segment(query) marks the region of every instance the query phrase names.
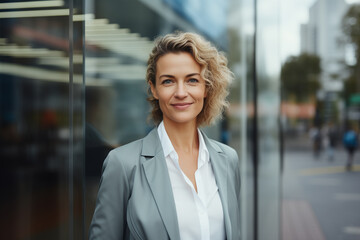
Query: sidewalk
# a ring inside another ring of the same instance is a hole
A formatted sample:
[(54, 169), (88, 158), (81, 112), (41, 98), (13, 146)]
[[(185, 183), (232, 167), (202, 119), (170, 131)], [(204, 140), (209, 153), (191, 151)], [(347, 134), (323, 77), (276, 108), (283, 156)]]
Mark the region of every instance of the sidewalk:
[(282, 221), (282, 232), (283, 240), (301, 240), (305, 239), (322, 240), (360, 240), (360, 157), (359, 150), (356, 154), (354, 160), (355, 165), (354, 171), (350, 172), (345, 171), (345, 165), (347, 156), (345, 150), (339, 147), (335, 152), (335, 156), (333, 161), (329, 161), (327, 155), (323, 153), (318, 158), (314, 158), (311, 147), (311, 143), (308, 138), (303, 137), (296, 139), (285, 139), (285, 145), (283, 182)]

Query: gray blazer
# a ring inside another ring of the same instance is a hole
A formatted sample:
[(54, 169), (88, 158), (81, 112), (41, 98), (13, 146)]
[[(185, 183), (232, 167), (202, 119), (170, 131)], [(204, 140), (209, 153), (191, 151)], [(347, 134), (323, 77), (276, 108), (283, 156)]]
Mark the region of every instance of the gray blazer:
[[(180, 240), (176, 209), (166, 162), (158, 135), (157, 129), (153, 129), (146, 137), (115, 149), (110, 152), (104, 163), (102, 176), (95, 210), (90, 228), (90, 240), (114, 240), (129, 239), (158, 240), (167, 239)], [(238, 156), (232, 148), (210, 139), (203, 133), (205, 143), (208, 149), (224, 213), (225, 229), (227, 239), (232, 240), (240, 239), (240, 214), (239, 210), (240, 192), (240, 173)]]

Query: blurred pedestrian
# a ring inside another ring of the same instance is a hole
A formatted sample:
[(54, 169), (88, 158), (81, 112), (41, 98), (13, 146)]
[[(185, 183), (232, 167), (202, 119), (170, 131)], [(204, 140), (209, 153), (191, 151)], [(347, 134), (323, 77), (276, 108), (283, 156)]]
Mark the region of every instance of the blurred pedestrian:
[(223, 119), (222, 117), (220, 127), (221, 128), (220, 137), (220, 142), (221, 142), (227, 145), (228, 143), (229, 145), (230, 137), (229, 120), (228, 113), (224, 111), (223, 115)]
[(228, 68), (226, 57), (199, 35), (191, 33), (175, 33), (156, 39), (153, 50), (149, 57), (146, 77), (149, 89), (149, 100), (152, 106), (152, 118), (157, 126), (144, 138), (112, 150), (104, 162), (103, 170), (96, 207), (90, 229), (90, 239), (220, 239), (240, 240), (239, 226), (240, 222), (239, 202), (240, 190), (240, 176), (239, 161), (235, 150), (226, 145), (208, 138), (198, 127), (211, 124), (221, 113), (227, 105), (226, 99), (229, 84), (232, 79), (232, 74)]
[(322, 145), (322, 135), (320, 129), (316, 126), (315, 126), (311, 128), (309, 134), (312, 141), (313, 146), (313, 150), (314, 158), (317, 159), (319, 157)]
[(326, 141), (326, 149), (329, 162), (334, 160), (334, 154), (336, 146), (338, 139), (338, 135), (336, 126), (332, 123), (329, 123), (325, 129), (325, 133), (324, 133)]
[(353, 129), (349, 128), (348, 128), (343, 137), (343, 143), (348, 155), (346, 166), (346, 170), (349, 171), (351, 170), (353, 163), (353, 159), (354, 153), (358, 145), (358, 138), (357, 134)]

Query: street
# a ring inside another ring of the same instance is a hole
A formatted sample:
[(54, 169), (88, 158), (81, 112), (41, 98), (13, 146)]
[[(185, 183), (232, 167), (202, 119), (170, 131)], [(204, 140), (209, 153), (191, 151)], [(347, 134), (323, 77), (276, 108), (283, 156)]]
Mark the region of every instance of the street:
[(310, 144), (306, 138), (300, 139), (286, 139), (285, 144), (284, 165), (282, 201), (282, 226), (283, 240), (360, 240), (360, 155), (358, 150), (355, 155), (353, 169), (349, 172), (345, 170), (345, 165), (347, 157), (345, 150), (340, 146), (335, 150), (334, 159), (330, 161), (324, 150), (317, 159), (313, 155)]

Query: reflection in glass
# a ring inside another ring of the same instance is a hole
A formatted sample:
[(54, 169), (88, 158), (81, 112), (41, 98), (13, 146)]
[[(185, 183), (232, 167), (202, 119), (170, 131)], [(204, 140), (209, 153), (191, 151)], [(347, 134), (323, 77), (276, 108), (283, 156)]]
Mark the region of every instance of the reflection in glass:
[[(77, 204), (80, 199), (75, 197), (71, 199), (70, 184), (69, 157), (70, 149), (74, 149), (71, 154), (77, 155), (79, 151), (70, 144), (70, 139), (74, 137), (81, 141), (81, 134), (70, 135), (72, 127), (77, 133), (79, 128), (81, 133), (81, 124), (75, 127), (70, 120), (70, 115), (75, 104), (81, 108), (81, 98), (74, 101), (74, 105), (69, 105), (69, 57), (72, 53), (69, 48), (69, 17), (70, 12), (64, 1), (38, 1), (36, 2), (16, 2), (0, 3), (0, 137), (1, 181), (0, 185), (2, 193), (1, 204), (1, 224), (4, 230), (0, 235), (2, 239), (67, 239), (73, 235), (71, 224), (76, 221), (70, 220), (75, 216), (81, 216), (81, 210), (74, 213), (69, 207), (71, 202)], [(78, 42), (73, 45), (81, 49), (81, 35), (74, 38)], [(75, 70), (74, 79), (81, 77), (81, 72)], [(75, 64), (80, 62), (76, 59)], [(78, 185), (78, 181), (73, 182)]]

